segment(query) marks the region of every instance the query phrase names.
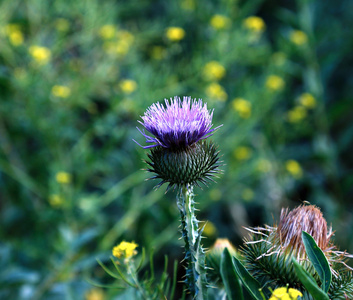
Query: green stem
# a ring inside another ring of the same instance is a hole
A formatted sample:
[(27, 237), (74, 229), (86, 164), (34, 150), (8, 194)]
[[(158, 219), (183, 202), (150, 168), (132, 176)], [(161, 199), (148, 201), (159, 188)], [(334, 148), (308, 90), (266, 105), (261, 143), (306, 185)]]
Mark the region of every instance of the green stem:
[(199, 221), (196, 219), (195, 212), (195, 205), (192, 185), (182, 186), (177, 196), (177, 203), (181, 216), (181, 225), (182, 237), (185, 243), (185, 260), (187, 263), (186, 269), (185, 282), (190, 293), (193, 295), (194, 299), (202, 300), (203, 299), (207, 299), (207, 284), (205, 266), (205, 255), (200, 242), (202, 230), (199, 230), (198, 225)]

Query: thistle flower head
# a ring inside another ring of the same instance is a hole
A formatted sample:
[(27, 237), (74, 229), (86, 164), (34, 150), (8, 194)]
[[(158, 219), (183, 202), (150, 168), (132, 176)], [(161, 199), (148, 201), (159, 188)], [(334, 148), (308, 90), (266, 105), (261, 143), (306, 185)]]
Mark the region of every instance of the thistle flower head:
[(139, 121), (152, 136), (147, 135), (144, 131), (139, 130), (146, 139), (146, 142), (152, 144), (142, 147), (145, 149), (152, 148), (148, 156), (150, 160), (145, 162), (150, 166), (149, 171), (157, 174), (152, 179), (158, 178), (162, 181), (156, 186), (158, 187), (165, 183), (169, 183), (168, 188), (177, 186), (199, 184), (199, 182), (206, 184), (207, 180), (212, 180), (212, 176), (219, 172), (219, 152), (213, 143), (204, 141), (206, 138), (210, 137), (217, 128), (212, 128), (212, 121), (213, 111), (209, 111), (201, 99), (197, 100), (190, 97), (183, 97), (182, 101), (178, 96), (169, 101), (165, 99), (165, 107), (159, 103), (151, 105), (142, 117), (143, 122)]
[(327, 228), (327, 223), (318, 207), (311, 205), (306, 206), (300, 206), (291, 211), (287, 209), (282, 209), (279, 224), (276, 233), (283, 249), (289, 250), (290, 249), (295, 249), (298, 257), (302, 258), (306, 256), (305, 249), (302, 239), (302, 231), (309, 233), (323, 252), (330, 248), (330, 239), (333, 235), (332, 228)]
[(169, 101), (165, 98), (165, 107), (158, 102), (150, 106), (142, 117), (143, 122), (139, 121), (145, 128), (149, 132), (155, 137), (152, 137), (144, 133), (144, 131), (141, 132), (146, 139), (146, 143), (152, 143), (152, 145), (144, 146), (143, 149), (160, 146), (164, 148), (185, 148), (195, 143), (212, 135), (212, 132), (216, 129), (211, 129), (213, 112), (207, 109), (207, 104), (203, 104), (202, 100), (191, 100), (191, 97), (183, 97), (182, 102), (179, 97), (175, 97)]
[[(245, 263), (250, 273), (260, 282), (271, 282), (272, 286), (276, 288), (287, 284), (291, 287), (304, 291), (300, 281), (297, 276), (292, 263), (292, 256), (294, 256), (304, 269), (308, 272), (316, 279), (318, 284), (320, 284), (320, 279), (314, 267), (308, 257), (302, 239), (302, 231), (309, 233), (313, 238), (328, 260), (333, 276), (333, 282), (337, 287), (346, 283), (346, 278), (351, 272), (349, 267), (344, 262), (347, 257), (351, 257), (346, 252), (338, 251), (331, 239), (333, 235), (332, 228), (327, 226), (327, 223), (318, 207), (311, 205), (302, 205), (292, 210), (282, 209), (280, 220), (278, 226), (268, 226), (252, 228), (245, 228), (251, 232), (250, 238), (246, 239), (242, 251)], [(353, 295), (353, 288), (347, 285), (345, 292)], [(336, 289), (333, 285), (329, 292), (336, 293)]]

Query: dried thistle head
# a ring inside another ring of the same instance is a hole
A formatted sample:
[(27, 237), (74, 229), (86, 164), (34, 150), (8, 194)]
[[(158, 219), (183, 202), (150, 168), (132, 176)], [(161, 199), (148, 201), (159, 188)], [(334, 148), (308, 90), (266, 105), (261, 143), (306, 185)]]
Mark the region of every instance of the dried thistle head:
[(279, 223), (276, 232), (276, 237), (281, 245), (282, 251), (286, 252), (294, 250), (296, 253), (298, 259), (305, 259), (306, 257), (305, 248), (302, 239), (302, 231), (309, 233), (314, 239), (322, 251), (327, 251), (332, 249), (332, 243), (330, 243), (330, 239), (333, 235), (332, 228), (327, 226), (327, 223), (322, 214), (319, 208), (313, 205), (302, 205), (290, 211), (287, 209), (282, 209)]
[(290, 287), (296, 288), (304, 292), (304, 289), (293, 267), (291, 258), (294, 256), (305, 269), (316, 279), (318, 284), (321, 284), (318, 274), (307, 256), (302, 239), (302, 231), (309, 233), (326, 256), (333, 274), (333, 283), (329, 292), (335, 294), (335, 287), (341, 286), (346, 284), (347, 289), (346, 294), (353, 296), (353, 285), (346, 280), (347, 276), (351, 278), (351, 269), (344, 262), (347, 257), (352, 257), (345, 252), (338, 251), (331, 239), (333, 235), (332, 228), (327, 226), (327, 223), (318, 207), (311, 205), (302, 205), (292, 210), (286, 209), (282, 209), (279, 224), (272, 227), (267, 225), (263, 227), (245, 228), (251, 233), (249, 238), (245, 240), (244, 245), (242, 249), (243, 259), (248, 270), (260, 283), (269, 285), (275, 288), (289, 284)]

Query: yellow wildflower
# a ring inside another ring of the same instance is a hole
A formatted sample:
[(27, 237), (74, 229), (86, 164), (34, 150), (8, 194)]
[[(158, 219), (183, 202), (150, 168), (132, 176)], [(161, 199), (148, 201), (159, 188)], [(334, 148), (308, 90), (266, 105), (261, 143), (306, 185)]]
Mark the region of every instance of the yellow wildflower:
[(300, 46), (307, 43), (308, 39), (307, 35), (302, 31), (298, 30), (293, 30), (290, 35), (290, 41), (299, 46)]
[(166, 53), (166, 49), (160, 46), (153, 46), (150, 53), (152, 58), (156, 60), (161, 60), (166, 57), (167, 51)]
[(67, 184), (71, 183), (72, 178), (71, 174), (68, 173), (63, 171), (59, 171), (61, 172), (57, 172), (55, 177), (57, 182), (61, 184)]
[(216, 61), (210, 61), (204, 66), (203, 71), (204, 78), (207, 80), (219, 80), (223, 78), (225, 74), (225, 68), (221, 64)]
[(259, 159), (257, 162), (257, 169), (259, 172), (266, 173), (271, 171), (272, 167), (272, 165), (270, 161), (266, 159)]
[(137, 83), (133, 80), (125, 79), (127, 80), (122, 80), (119, 85), (121, 90), (126, 94), (130, 94), (136, 90), (137, 88)]
[(132, 243), (124, 241), (122, 241), (119, 245), (115, 246), (112, 251), (113, 256), (117, 257), (118, 258), (124, 257), (124, 258), (128, 259), (137, 254), (137, 251), (135, 250), (138, 246), (136, 243), (132, 242)]
[(185, 30), (179, 27), (168, 27), (166, 31), (166, 37), (171, 41), (177, 42), (183, 39), (185, 35)]
[(302, 297), (304, 295), (301, 292), (293, 288), (289, 288), (288, 291), (288, 293), (293, 300), (297, 300), (298, 297)]
[(71, 89), (69, 87), (60, 85), (55, 85), (54, 87), (53, 85), (51, 92), (53, 96), (60, 98), (65, 98), (69, 97), (71, 93)]
[(300, 106), (296, 106), (287, 113), (288, 121), (291, 123), (295, 123), (299, 122), (304, 119), (307, 115), (307, 111), (306, 111), (305, 107)]
[(243, 26), (249, 30), (255, 33), (260, 33), (264, 31), (266, 27), (266, 26), (262, 18), (255, 16), (250, 16), (243, 21)]
[(282, 89), (283, 88), (285, 84), (284, 80), (280, 77), (276, 75), (271, 75), (267, 77), (266, 82), (265, 84), (268, 89), (273, 91), (277, 91)]
[(223, 87), (217, 83), (212, 83), (207, 87), (206, 92), (206, 94), (211, 98), (215, 98), (222, 102), (226, 100), (228, 96)]
[(102, 26), (99, 31), (99, 35), (100, 35), (102, 39), (108, 40), (114, 38), (114, 37), (116, 33), (116, 29), (114, 25), (108, 24), (103, 26)]
[(294, 177), (297, 178), (301, 178), (303, 174), (303, 173), (302, 169), (300, 165), (297, 161), (293, 160), (287, 160), (285, 164), (285, 167), (288, 172)]
[(298, 296), (303, 296), (301, 292), (297, 290), (292, 288), (288, 289), (287, 287), (280, 287), (282, 288), (278, 288), (273, 291), (272, 295), (269, 300), (297, 300)]
[(216, 235), (217, 233), (217, 229), (213, 223), (209, 221), (205, 224), (203, 231), (203, 234), (208, 237), (212, 237)]
[(64, 204), (64, 198), (57, 194), (53, 194), (49, 196), (49, 204), (54, 207), (57, 207), (62, 206), (63, 202)]
[(105, 295), (103, 291), (103, 290), (96, 288), (91, 288), (85, 295), (85, 300), (103, 300), (105, 299)]
[(230, 19), (227, 17), (222, 15), (216, 14), (211, 19), (210, 23), (213, 28), (218, 29), (222, 29), (227, 28), (230, 24)]
[(64, 18), (57, 18), (55, 22), (55, 26), (58, 31), (65, 32), (69, 30), (70, 26), (70, 24), (68, 20)]
[(43, 65), (47, 64), (51, 58), (51, 52), (48, 48), (40, 46), (32, 46), (29, 48), (29, 52), (32, 57), (37, 64)]
[(248, 188), (246, 188), (242, 191), (241, 196), (243, 199), (243, 200), (247, 201), (251, 201), (254, 197), (254, 193), (252, 189)]
[(249, 147), (243, 146), (239, 146), (241, 147), (236, 148), (233, 152), (234, 157), (238, 160), (247, 160), (251, 157), (252, 151)]
[(316, 100), (313, 95), (312, 95), (308, 93), (303, 93), (299, 98), (299, 100), (300, 104), (307, 108), (314, 108), (316, 105)]
[(7, 24), (9, 25), (5, 26), (5, 32), (7, 35), (9, 39), (11, 44), (14, 46), (18, 46), (22, 44), (23, 44), (24, 38), (23, 34), (19, 25), (17, 24)]
[(242, 98), (235, 98), (232, 102), (232, 106), (235, 111), (237, 111), (240, 117), (246, 119), (250, 117), (251, 115), (251, 111), (252, 107), (250, 102)]

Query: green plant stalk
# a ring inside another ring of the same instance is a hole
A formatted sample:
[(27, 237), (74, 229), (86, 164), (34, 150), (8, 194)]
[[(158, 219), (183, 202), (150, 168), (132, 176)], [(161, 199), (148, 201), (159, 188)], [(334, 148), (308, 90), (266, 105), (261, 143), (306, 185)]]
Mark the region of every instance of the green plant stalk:
[(202, 300), (203, 299), (207, 299), (207, 286), (205, 262), (205, 254), (200, 242), (201, 242), (201, 238), (202, 230), (199, 230), (198, 225), (199, 222), (195, 215), (195, 206), (193, 190), (193, 186), (189, 185), (180, 188), (180, 190), (177, 196), (177, 203), (181, 216), (181, 227), (182, 237), (185, 243), (185, 261), (187, 262), (185, 279), (185, 283), (190, 293), (193, 295), (194, 299)]

